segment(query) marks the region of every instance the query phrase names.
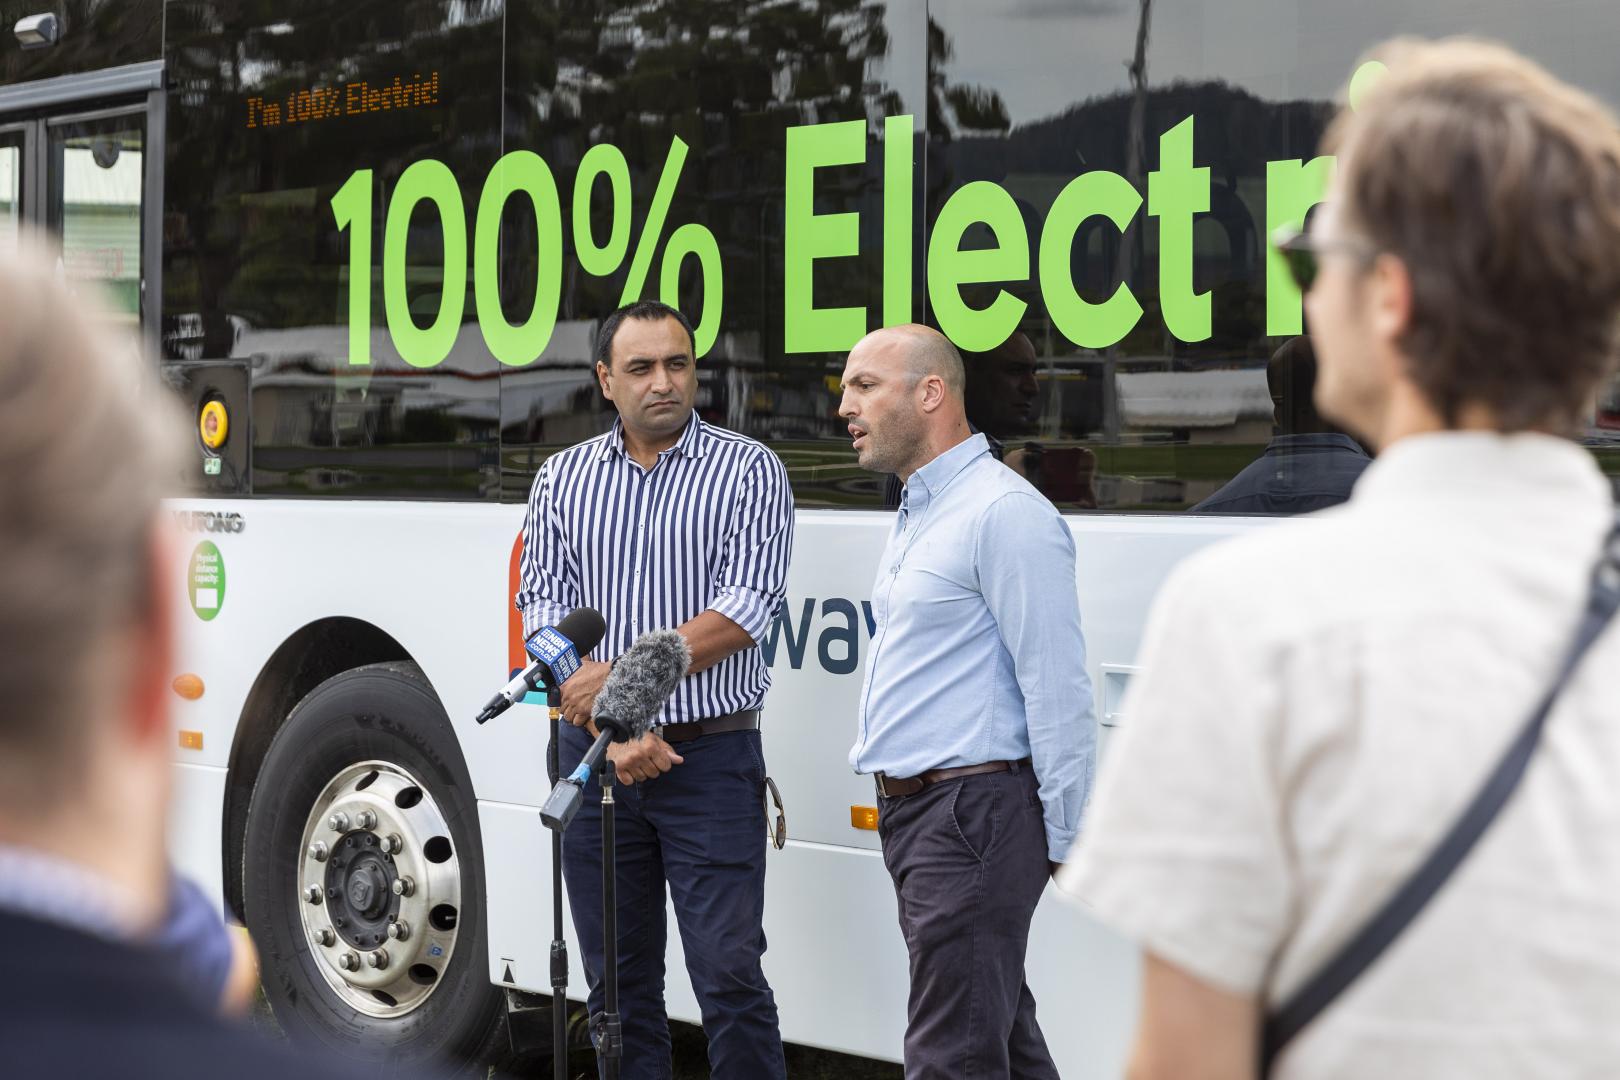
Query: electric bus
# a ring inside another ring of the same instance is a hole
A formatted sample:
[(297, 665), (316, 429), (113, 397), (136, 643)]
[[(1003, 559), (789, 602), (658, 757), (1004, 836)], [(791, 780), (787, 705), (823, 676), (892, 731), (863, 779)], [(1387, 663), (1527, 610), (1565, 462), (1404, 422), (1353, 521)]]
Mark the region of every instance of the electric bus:
[[(106, 294), (186, 406), (194, 450), (168, 509), (184, 536), (172, 857), (255, 936), (268, 1000), (283, 1028), (331, 1054), (391, 1061), (484, 1060), (550, 995), (551, 910), (546, 708), (528, 702), (479, 727), (478, 708), (524, 659), (513, 598), (525, 495), (547, 455), (606, 430), (613, 416), (592, 372), (596, 328), (623, 301), (653, 297), (679, 305), (695, 322), (702, 417), (767, 442), (789, 468), (798, 516), (786, 601), (760, 648), (774, 678), (763, 720), (767, 764), (785, 802), (787, 843), (768, 855), (765, 962), (787, 1040), (889, 1062), (901, 1057), (907, 958), (877, 840), (874, 786), (846, 764), (873, 624), (868, 591), (891, 522), (892, 488), (857, 468), (837, 407), (844, 354), (868, 330), (914, 320), (941, 328), (965, 354), (972, 423), (1063, 511), (1077, 543), (1079, 595), (1094, 702), (1075, 717), (1109, 735), (1127, 724), (1143, 618), (1165, 573), (1188, 552), (1268, 521), (1200, 509), (1285, 433), (1331, 435), (1267, 370), (1306, 329), (1298, 296), (1268, 238), (1320, 203), (1335, 165), (1317, 146), (1334, 109), (1379, 73), (1361, 57), (1390, 35), (1475, 33), (1503, 40), (1620, 107), (1620, 6), (1609, 0), (1343, 4), (1334, 0), (579, 0), (4, 0), (0, 47), (0, 246), (29, 226), (55, 234), (64, 276)], [(1118, 1076), (1135, 1013), (1136, 951), (1053, 891), (1036, 914), (1027, 971), (1056, 1061), (1075, 1080)], [(1614, 391), (1595, 414), (1588, 441), (1611, 475), (1620, 474)], [(698, 1020), (675, 933), (668, 955), (670, 1015)], [(570, 994), (581, 999), (586, 982), (571, 941)]]

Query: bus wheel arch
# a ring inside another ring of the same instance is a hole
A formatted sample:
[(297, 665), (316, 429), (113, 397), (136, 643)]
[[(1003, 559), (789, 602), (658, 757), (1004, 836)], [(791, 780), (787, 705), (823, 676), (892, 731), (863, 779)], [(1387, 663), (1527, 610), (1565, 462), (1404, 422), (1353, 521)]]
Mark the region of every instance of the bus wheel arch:
[(238, 721), (230, 755), (221, 836), (224, 899), (228, 910), (235, 920), (245, 924), (243, 900), (243, 865), (248, 811), (253, 791), (273, 739), (297, 704), (320, 684), (339, 673), (370, 664), (394, 661), (415, 662), (402, 645), (389, 634), (367, 621), (348, 617), (328, 617), (306, 624), (283, 641), (260, 671), (246, 699)]

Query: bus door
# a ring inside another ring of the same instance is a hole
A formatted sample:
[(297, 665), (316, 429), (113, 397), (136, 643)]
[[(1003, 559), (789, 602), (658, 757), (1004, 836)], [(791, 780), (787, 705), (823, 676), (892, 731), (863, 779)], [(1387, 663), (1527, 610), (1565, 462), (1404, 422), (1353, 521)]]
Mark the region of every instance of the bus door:
[[(163, 308), (161, 282), (166, 94), (163, 64), (160, 60), (0, 87), (0, 252), (12, 248), (25, 229), (49, 232), (60, 272), (70, 282), (95, 291), (114, 321), (138, 335), (150, 356), (159, 356)], [(194, 465), (188, 471), (195, 487), (220, 495), (246, 491), (249, 416), (245, 362), (229, 362), (164, 364), (165, 377), (197, 419), (199, 448)]]

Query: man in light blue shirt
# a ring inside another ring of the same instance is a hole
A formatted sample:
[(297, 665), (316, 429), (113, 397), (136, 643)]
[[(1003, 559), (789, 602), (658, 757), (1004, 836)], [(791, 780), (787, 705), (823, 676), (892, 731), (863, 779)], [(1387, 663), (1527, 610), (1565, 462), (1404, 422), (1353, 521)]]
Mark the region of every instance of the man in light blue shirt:
[(971, 433), (964, 411), (962, 359), (947, 338), (923, 326), (878, 330), (857, 344), (845, 365), (841, 406), (862, 468), (897, 474), (904, 485), (896, 521), (871, 594), (876, 631), (867, 669), (852, 767), (876, 777), (885, 863), (895, 884), (912, 973), (905, 1053), (907, 1080), (970, 1076), (1058, 1077), (1038, 1025), (1023, 971), (1029, 924), (1048, 877), (1074, 840), (1094, 772), (1095, 732), (1075, 585), (1075, 550), (1067, 525), (1040, 492), (990, 454), (984, 435)]

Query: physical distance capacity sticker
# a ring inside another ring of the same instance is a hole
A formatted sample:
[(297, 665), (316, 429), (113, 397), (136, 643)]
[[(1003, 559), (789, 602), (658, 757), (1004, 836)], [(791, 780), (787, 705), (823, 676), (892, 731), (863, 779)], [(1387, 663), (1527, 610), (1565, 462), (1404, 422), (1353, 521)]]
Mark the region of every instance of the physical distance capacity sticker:
[(222, 553), (211, 540), (198, 543), (192, 554), (187, 577), (189, 597), (194, 613), (203, 621), (212, 621), (218, 614), (225, 598), (226, 574)]

